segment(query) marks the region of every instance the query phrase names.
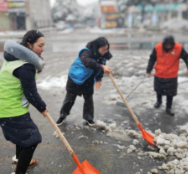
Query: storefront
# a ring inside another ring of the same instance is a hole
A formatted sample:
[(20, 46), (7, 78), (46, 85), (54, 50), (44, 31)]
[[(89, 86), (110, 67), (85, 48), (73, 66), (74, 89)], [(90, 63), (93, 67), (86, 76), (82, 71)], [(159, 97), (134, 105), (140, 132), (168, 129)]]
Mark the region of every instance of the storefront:
[[(183, 15), (187, 9), (187, 5), (184, 3), (158, 3), (155, 5), (148, 4), (144, 6), (144, 7), (140, 5), (136, 6), (132, 6), (127, 9), (126, 13), (128, 14), (125, 20), (125, 26), (131, 28), (138, 28), (141, 26), (143, 26), (149, 28), (155, 28), (157, 29), (161, 23), (163, 23), (173, 18), (183, 18)], [(142, 16), (143, 14), (143, 9), (144, 11), (144, 16)], [(143, 17), (143, 21), (142, 23), (142, 19)]]
[(0, 31), (15, 30), (27, 30), (46, 27), (51, 27), (52, 24), (51, 13), (50, 5), (49, 0), (40, 1), (38, 0), (0, 0), (0, 19), (1, 17)]
[(150, 5), (146, 5), (145, 8), (145, 14), (144, 19), (148, 21), (148, 25), (150, 26), (157, 27), (162, 23), (163, 23), (173, 18), (177, 18), (181, 19), (182, 17), (183, 11), (187, 10), (186, 9), (186, 4), (182, 3), (159, 3), (154, 6)]
[(101, 23), (101, 28), (114, 28), (118, 27), (119, 23), (118, 25), (118, 20), (119, 14), (116, 8), (116, 1), (114, 0), (101, 0), (100, 4), (101, 8), (101, 21), (100, 19)]
[(8, 4), (9, 12), (11, 23), (11, 29), (14, 30), (24, 30), (26, 29), (26, 25), (25, 23), (26, 19), (25, 19), (26, 14), (25, 9), (25, 0), (8, 0)]
[(8, 9), (8, 1), (6, 0), (0, 0), (0, 17), (1, 21), (0, 23), (1, 23), (0, 27), (0, 31), (5, 31), (10, 30), (10, 23)]

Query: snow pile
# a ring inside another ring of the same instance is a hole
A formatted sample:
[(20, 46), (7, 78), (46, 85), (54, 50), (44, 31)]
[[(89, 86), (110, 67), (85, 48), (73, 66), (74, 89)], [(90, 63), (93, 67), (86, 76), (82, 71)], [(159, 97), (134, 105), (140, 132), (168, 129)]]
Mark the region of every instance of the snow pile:
[[(140, 156), (147, 155), (151, 158), (154, 159), (158, 159), (165, 160), (166, 163), (163, 163), (161, 167), (160, 165), (158, 168), (159, 170), (163, 170), (168, 174), (183, 174), (188, 173), (188, 124), (185, 125), (180, 127), (179, 134), (180, 135), (162, 133), (160, 129), (155, 131), (154, 140), (157, 144), (158, 149), (159, 147), (159, 152), (155, 152), (153, 147), (149, 146), (147, 147), (153, 151), (145, 152), (142, 149), (141, 152), (138, 151), (136, 146), (140, 142), (136, 139), (134, 139), (132, 145), (128, 146), (127, 153), (137, 152), (139, 156), (138, 159), (142, 159), (141, 158)], [(128, 133), (127, 134), (136, 138), (141, 138), (138, 133), (132, 130), (129, 130), (124, 132)], [(153, 169), (147, 174), (154, 173), (160, 173), (157, 169)]]
[(97, 120), (95, 126), (95, 128), (104, 129), (102, 130), (110, 131), (110, 132), (116, 129), (116, 123), (112, 123), (108, 124), (104, 123), (103, 121)]
[[(97, 119), (95, 126), (95, 128), (105, 130), (107, 134), (108, 137), (110, 137), (114, 138), (119, 141), (122, 141), (131, 140), (130, 137), (136, 138), (140, 138), (142, 137), (141, 134), (133, 130), (123, 130), (122, 128), (122, 130), (117, 127), (116, 123), (113, 122), (108, 124), (102, 121), (98, 120)], [(137, 144), (138, 144), (139, 141), (138, 140), (134, 140), (134, 143)]]
[(118, 145), (120, 144), (116, 144), (113, 146), (116, 146), (119, 150), (123, 150), (127, 148), (124, 146)]
[(173, 156), (175, 159), (166, 163), (165, 163), (161, 166), (159, 166), (159, 169), (164, 170), (169, 174), (182, 174), (186, 172), (188, 172), (188, 125), (187, 125), (180, 127), (180, 135), (162, 133), (160, 130), (156, 130), (155, 133), (156, 137), (155, 138), (156, 144), (157, 142), (159, 149), (160, 147), (159, 153), (153, 152), (148, 152), (144, 153), (147, 154), (151, 157), (154, 158), (158, 158), (167, 159), (167, 162), (169, 156)]
[(130, 145), (127, 151), (127, 153), (132, 153), (130, 152), (136, 151), (136, 147), (134, 145)]
[(133, 145), (138, 145), (139, 143), (140, 142), (136, 139), (133, 140)]
[(133, 130), (125, 130), (126, 134), (130, 136), (131, 137), (137, 138), (141, 138), (142, 137), (141, 134)]
[(166, 156), (163, 154), (162, 154), (155, 152), (146, 152), (145, 154), (149, 155), (149, 157), (153, 158), (166, 159)]
[[(141, 134), (133, 130), (120, 130), (117, 128), (115, 123), (107, 125), (107, 124), (103, 122), (98, 120), (96, 125), (101, 128), (107, 131), (107, 136), (113, 137), (114, 138), (118, 140), (124, 140), (124, 141), (129, 138), (126, 136), (130, 136), (135, 138), (130, 146), (127, 148), (124, 146), (118, 145), (114, 145), (119, 148), (118, 149), (117, 151), (124, 150), (128, 153), (137, 152), (140, 156), (147, 155), (154, 159), (159, 159), (167, 161), (167, 162), (163, 164), (164, 165), (157, 167), (161, 170), (163, 170), (169, 174), (182, 174), (186, 172), (188, 172), (188, 124), (181, 126), (179, 131), (180, 133), (179, 135), (162, 133), (160, 129), (155, 131), (155, 134), (149, 131), (149, 133), (153, 134), (155, 138), (155, 142), (156, 142), (159, 149), (159, 152), (155, 152), (153, 151), (153, 147), (150, 146), (150, 147), (152, 151), (139, 153), (137, 146), (140, 142), (136, 139), (142, 139), (142, 138)], [(157, 169), (153, 169), (149, 172), (152, 173), (159, 173)], [(111, 127), (112, 125), (113, 129)]]
[(160, 165), (159, 169), (167, 171), (168, 174), (185, 174), (183, 173), (188, 172), (188, 157), (186, 158), (181, 159), (183, 160), (178, 160), (176, 159), (165, 164), (165, 162), (161, 167)]
[[(54, 131), (53, 136), (57, 138), (59, 138), (59, 133), (58, 135), (57, 131)], [(64, 137), (64, 133), (61, 132), (61, 133)]]
[(37, 83), (37, 86), (41, 89), (46, 90), (57, 88), (63, 88), (61, 89), (65, 88), (66, 83), (67, 79), (67, 76), (62, 76), (60, 77), (52, 77), (54, 78), (48, 77), (46, 78), (42, 81)]
[(156, 174), (158, 173), (158, 170), (156, 169), (151, 169), (151, 173)]

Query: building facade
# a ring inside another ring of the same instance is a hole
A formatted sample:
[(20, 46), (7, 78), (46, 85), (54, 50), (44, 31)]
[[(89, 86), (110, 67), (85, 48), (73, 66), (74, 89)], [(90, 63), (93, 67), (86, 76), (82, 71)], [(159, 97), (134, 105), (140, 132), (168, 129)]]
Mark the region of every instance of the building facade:
[(100, 7), (101, 11), (100, 26), (102, 28), (115, 28), (119, 25), (118, 24), (117, 20), (119, 15), (117, 8), (116, 10), (116, 1), (114, 0), (100, 0)]
[(44, 28), (52, 26), (52, 18), (50, 4), (49, 0), (26, 0), (25, 6), (26, 12), (26, 27), (27, 29), (38, 28)]
[(44, 28), (52, 26), (52, 20), (51, 13), (50, 4), (49, 0), (0, 0), (0, 17), (1, 21), (0, 30), (6, 31), (9, 30), (26, 30)]
[(10, 23), (8, 9), (8, 0), (0, 0), (0, 31), (5, 31), (10, 29)]
[(101, 28), (125, 28), (123, 27), (132, 28), (138, 28), (142, 26), (151, 28), (156, 29), (159, 27), (159, 24), (164, 23), (169, 20), (173, 18), (184, 19), (188, 19), (188, 0), (157, 0), (152, 2), (154, 3), (150, 4), (138, 4), (131, 6), (126, 6), (125, 10), (120, 12), (118, 9), (118, 0), (100, 0), (101, 14), (100, 24)]

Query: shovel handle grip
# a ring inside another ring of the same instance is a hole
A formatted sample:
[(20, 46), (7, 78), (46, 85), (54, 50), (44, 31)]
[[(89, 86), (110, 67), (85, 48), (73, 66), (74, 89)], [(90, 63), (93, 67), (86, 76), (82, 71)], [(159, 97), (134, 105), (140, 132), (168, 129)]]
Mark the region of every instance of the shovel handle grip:
[(72, 157), (73, 153), (74, 155), (74, 151), (73, 150), (66, 139), (63, 135), (59, 128), (58, 128), (56, 124), (48, 112), (46, 115), (46, 116), (53, 127), (59, 136), (62, 141)]
[(137, 116), (136, 116), (131, 108), (123, 95), (121, 91), (117, 85), (111, 73), (110, 72), (109, 76), (118, 93), (119, 93), (122, 99), (130, 113), (134, 120), (137, 124), (138, 126), (139, 122)]

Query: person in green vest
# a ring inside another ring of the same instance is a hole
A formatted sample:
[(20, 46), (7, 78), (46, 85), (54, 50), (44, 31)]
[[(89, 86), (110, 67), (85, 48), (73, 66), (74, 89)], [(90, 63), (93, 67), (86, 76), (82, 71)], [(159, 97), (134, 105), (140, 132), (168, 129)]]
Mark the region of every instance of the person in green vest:
[(3, 133), (6, 140), (12, 142), (16, 147), (16, 155), (17, 161), (14, 167), (15, 174), (25, 174), (28, 168), (38, 165), (37, 160), (31, 159), (38, 144), (41, 143), (42, 139), (41, 135), (37, 127), (30, 117), (29, 108), (30, 103), (45, 117), (48, 111), (45, 102), (41, 98), (37, 91), (36, 82), (36, 77), (38, 72), (41, 71), (43, 66), (42, 61), (41, 55), (44, 50), (45, 41), (44, 36), (42, 33), (36, 30), (31, 30), (26, 33), (23, 38), (21, 44), (11, 41), (6, 41), (4, 48), (4, 61), (0, 71), (0, 124)]

